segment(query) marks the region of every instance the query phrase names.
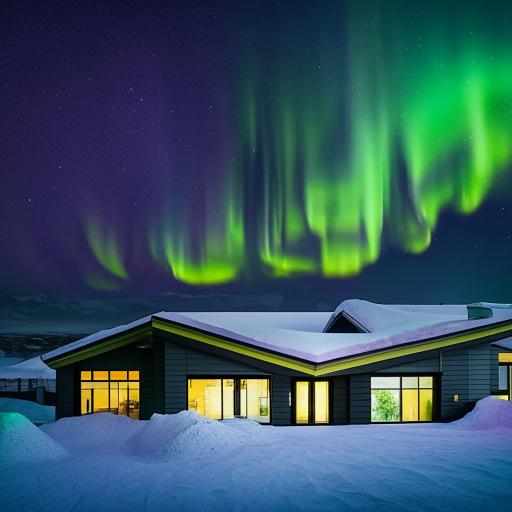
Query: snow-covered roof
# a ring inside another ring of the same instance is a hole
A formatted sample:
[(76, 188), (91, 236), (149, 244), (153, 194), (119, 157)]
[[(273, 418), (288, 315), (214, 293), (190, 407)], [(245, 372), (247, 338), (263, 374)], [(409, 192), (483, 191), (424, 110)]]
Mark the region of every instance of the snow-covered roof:
[(375, 332), (392, 328), (401, 330), (429, 325), (449, 320), (467, 320), (467, 305), (385, 305), (357, 299), (349, 299), (340, 303), (327, 322), (326, 327), (333, 323), (340, 315), (345, 314), (357, 322), (366, 332)]
[(194, 328), (255, 346), (315, 363), (319, 363), (385, 349), (409, 343), (440, 337), (505, 321), (512, 321), (512, 310), (496, 309), (492, 318), (468, 320), (466, 306), (444, 306), (381, 305), (359, 300), (353, 300), (342, 303), (350, 312), (351, 316), (367, 328), (369, 332), (359, 333), (335, 333), (323, 332), (323, 328), (331, 315), (327, 313), (176, 313), (162, 312), (152, 316)]
[(492, 344), (502, 348), (509, 350), (512, 350), (512, 337), (509, 337), (495, 342)]
[(105, 330), (102, 330), (68, 344), (62, 346), (41, 356), (44, 362), (64, 354), (92, 344), (96, 342), (125, 332), (151, 322), (151, 316), (147, 316), (130, 323)]
[(55, 370), (51, 369), (42, 361), (40, 357), (35, 357), (13, 365), (0, 368), (0, 379), (56, 379)]
[(355, 333), (322, 332), (333, 314), (326, 312), (160, 312), (127, 325), (99, 332), (46, 354), (43, 359), (47, 360), (141, 325), (154, 319), (181, 325), (259, 348), (315, 363), (320, 363), (426, 340), (507, 321), (512, 321), (512, 309), (500, 307), (493, 308), (493, 316), (489, 318), (468, 320), (466, 305), (383, 305), (354, 299), (341, 302), (334, 315), (345, 311), (369, 332)]

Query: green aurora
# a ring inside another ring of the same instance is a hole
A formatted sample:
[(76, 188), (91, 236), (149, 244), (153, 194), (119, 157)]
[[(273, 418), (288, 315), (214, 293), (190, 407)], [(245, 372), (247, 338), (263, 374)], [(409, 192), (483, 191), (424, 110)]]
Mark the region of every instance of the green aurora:
[[(149, 219), (144, 247), (157, 265), (167, 269), (175, 279), (191, 285), (221, 284), (248, 276), (257, 271), (276, 277), (313, 274), (331, 278), (351, 277), (378, 260), (385, 247), (397, 247), (409, 253), (420, 253), (428, 249), (442, 213), (448, 209), (463, 214), (473, 214), (491, 193), (497, 178), (509, 168), (512, 157), (511, 135), (512, 33), (505, 22), (490, 14), (486, 5), (474, 4), (418, 8), (401, 2), (350, 2), (342, 16), (334, 16), (328, 8), (311, 14), (309, 33), (290, 21), (280, 45), (237, 44), (240, 63), (233, 77), (233, 154), (237, 156), (217, 163), (220, 178), (203, 196), (172, 201), (165, 215)], [(86, 275), (87, 284), (95, 288), (116, 288), (129, 278), (126, 238), (96, 214), (84, 222), (88, 243), (101, 271)], [(192, 214), (195, 202), (202, 204), (200, 219)], [(274, 25), (269, 26), (269, 40), (279, 35)], [(263, 70), (261, 60), (273, 52)], [(249, 26), (243, 36), (250, 41), (252, 37)], [(310, 48), (305, 59), (303, 49)]]

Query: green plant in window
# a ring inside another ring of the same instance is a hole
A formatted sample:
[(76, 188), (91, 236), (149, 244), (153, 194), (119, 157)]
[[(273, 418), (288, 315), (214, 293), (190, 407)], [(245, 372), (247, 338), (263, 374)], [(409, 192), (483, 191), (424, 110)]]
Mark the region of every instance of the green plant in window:
[(378, 390), (373, 392), (375, 401), (372, 413), (372, 421), (400, 421), (400, 406), (399, 401), (394, 394), (387, 390)]
[(268, 401), (266, 397), (260, 397), (259, 402), (259, 415), (262, 416), (268, 416)]

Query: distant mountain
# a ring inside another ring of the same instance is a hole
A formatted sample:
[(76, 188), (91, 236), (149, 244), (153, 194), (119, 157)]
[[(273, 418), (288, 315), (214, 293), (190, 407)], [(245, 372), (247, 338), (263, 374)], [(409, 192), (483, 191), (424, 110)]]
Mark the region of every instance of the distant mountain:
[(257, 294), (232, 294), (208, 293), (190, 294), (170, 292), (151, 298), (57, 298), (49, 295), (19, 296), (0, 295), (0, 333), (44, 334), (53, 333), (78, 334), (94, 332), (101, 329), (130, 322), (140, 317), (164, 310), (171, 311), (242, 311), (246, 310), (265, 311), (278, 311), (282, 307), (282, 295), (269, 293)]

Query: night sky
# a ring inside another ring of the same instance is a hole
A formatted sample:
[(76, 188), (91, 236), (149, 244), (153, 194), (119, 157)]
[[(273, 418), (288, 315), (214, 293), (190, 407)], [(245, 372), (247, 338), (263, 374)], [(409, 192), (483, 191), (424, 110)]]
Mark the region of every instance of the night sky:
[(395, 2), (380, 2), (38, 2), (2, 1), (0, 65), (0, 289), (6, 309), (15, 297), (46, 296), (45, 300), (129, 304), (130, 315), (157, 309), (329, 309), (348, 296), (388, 302), (427, 302), (512, 301), (511, 249), (512, 245), (512, 11), (507, 2)]

